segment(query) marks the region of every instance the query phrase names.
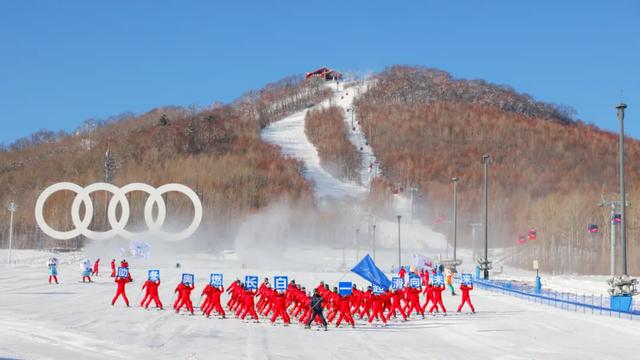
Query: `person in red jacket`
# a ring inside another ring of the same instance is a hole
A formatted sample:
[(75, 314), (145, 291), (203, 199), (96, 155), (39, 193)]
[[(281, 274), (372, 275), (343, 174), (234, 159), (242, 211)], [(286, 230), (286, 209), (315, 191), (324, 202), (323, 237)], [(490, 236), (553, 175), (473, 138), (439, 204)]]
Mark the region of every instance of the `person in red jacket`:
[(259, 319), (255, 309), (254, 300), (255, 292), (252, 290), (247, 289), (244, 294), (243, 311), (241, 316), (239, 317), (243, 320), (244, 320), (247, 314), (251, 315), (257, 323), (258, 321), (259, 323)]
[(344, 296), (339, 296), (337, 301), (338, 303), (340, 315), (336, 323), (336, 327), (339, 327), (342, 320), (348, 323), (353, 327), (355, 327), (355, 323), (351, 315), (351, 297), (349, 294)]
[(111, 264), (111, 277), (116, 277), (116, 272), (115, 259), (112, 259), (110, 266)]
[(98, 276), (99, 268), (99, 264), (100, 260), (99, 258), (94, 262), (93, 266), (93, 270), (91, 275), (94, 276)]
[(224, 287), (219, 287), (211, 286), (209, 292), (209, 297), (211, 300), (205, 312), (206, 317), (210, 317), (211, 312), (215, 309), (218, 314), (224, 319), (226, 315), (221, 305), (220, 297), (224, 291)]
[(411, 314), (414, 310), (418, 313), (424, 318), (424, 312), (420, 305), (420, 301), (419, 296), (421, 292), (421, 289), (417, 288), (410, 287), (405, 290), (408, 292), (408, 301), (409, 305), (408, 307), (407, 316), (411, 316)]
[(179, 295), (180, 301), (176, 306), (176, 314), (181, 310), (182, 306), (185, 306), (189, 312), (193, 315), (194, 311), (190, 296), (191, 292), (195, 286), (188, 282), (180, 283), (177, 288), (177, 291), (179, 291)]
[(130, 281), (128, 277), (116, 277), (115, 281), (117, 284), (117, 290), (116, 294), (113, 299), (111, 303), (113, 307), (116, 301), (119, 296), (122, 296), (125, 302), (127, 307), (130, 307), (129, 302), (125, 292), (125, 285)]
[(366, 313), (367, 317), (368, 318), (372, 317), (370, 312), (372, 303), (372, 289), (370, 285), (365, 292), (361, 294), (361, 309), (359, 313), (360, 318), (363, 319)]
[(230, 297), (227, 303), (227, 308), (232, 311), (233, 308), (238, 299), (237, 292), (241, 284), (240, 280), (238, 279), (237, 279), (229, 285), (226, 291), (228, 293), (229, 293)]
[(259, 299), (256, 305), (259, 311), (264, 308), (266, 299), (268, 297), (264, 296), (265, 288), (270, 287), (269, 280), (269, 278), (265, 277), (263, 282), (259, 287), (256, 296), (260, 298)]
[(331, 324), (340, 311), (341, 305), (341, 298), (338, 292), (338, 288), (334, 287), (332, 292), (328, 292), (326, 297), (327, 301), (330, 305), (330, 309), (327, 315), (327, 321)]
[(390, 296), (391, 304), (389, 308), (388, 307), (387, 322), (392, 316), (396, 317), (396, 311), (400, 312), (405, 322), (407, 318), (402, 306), (401, 301), (402, 303), (403, 295), (402, 290), (393, 290)]
[(400, 269), (398, 273), (399, 277), (403, 279), (405, 278), (406, 272), (405, 268), (404, 267), (400, 267)]
[[(121, 262), (120, 267), (126, 268), (127, 270), (129, 269), (129, 265), (125, 258)], [(128, 273), (128, 278), (131, 283), (133, 281), (130, 270)]]
[(372, 324), (372, 322), (375, 318), (382, 321), (385, 326), (387, 321), (384, 315), (384, 309), (383, 305), (386, 298), (385, 294), (372, 294), (372, 314), (369, 318), (369, 324)]
[(433, 301), (432, 299), (433, 305), (428, 312), (432, 313), (434, 310), (438, 310), (438, 306), (446, 316), (446, 309), (442, 301), (442, 293), (445, 289), (444, 285), (440, 286), (433, 286)]
[(473, 314), (475, 311), (473, 304), (471, 303), (469, 291), (473, 290), (473, 285), (469, 286), (465, 284), (461, 284), (460, 289), (462, 293), (462, 300), (457, 310), (457, 312), (461, 312), (461, 310), (464, 304), (467, 303), (471, 309)]
[(160, 285), (160, 280), (159, 278), (157, 282), (147, 280), (143, 286), (143, 289), (147, 289), (145, 295), (146, 300), (143, 305), (142, 301), (140, 306), (144, 306), (147, 310), (152, 300), (154, 302), (155, 306), (161, 310), (164, 308), (159, 298), (158, 288)]
[(209, 306), (211, 301), (210, 294), (210, 290), (212, 287), (208, 282), (203, 289), (201, 293), (201, 299), (204, 295), (205, 296), (205, 300), (200, 304), (200, 308), (203, 314), (203, 316), (206, 312), (206, 310)]
[(433, 288), (432, 284), (428, 283), (425, 287), (424, 294), (426, 295), (425, 302), (422, 307), (422, 310), (425, 311), (427, 310), (427, 306), (428, 306), (430, 302), (435, 303), (434, 300), (434, 295)]
[(275, 308), (272, 316), (270, 320), (274, 324), (278, 317), (281, 317), (284, 322), (285, 326), (290, 325), (290, 318), (286, 310), (287, 306), (286, 305), (287, 301), (286, 294), (281, 291), (275, 293)]

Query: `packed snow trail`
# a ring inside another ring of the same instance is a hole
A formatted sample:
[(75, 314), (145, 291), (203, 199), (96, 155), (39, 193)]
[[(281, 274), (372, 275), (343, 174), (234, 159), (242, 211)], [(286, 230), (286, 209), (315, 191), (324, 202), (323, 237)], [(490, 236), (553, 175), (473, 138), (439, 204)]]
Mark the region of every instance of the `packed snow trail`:
[[(61, 285), (48, 285), (45, 263), (48, 253), (29, 251), (14, 251), (17, 264), (11, 266), (1, 265), (0, 288), (4, 289), (0, 302), (0, 357), (50, 359), (143, 359), (344, 359), (463, 359), (476, 358), (499, 359), (598, 359), (607, 358), (630, 359), (637, 356), (636, 342), (640, 329), (640, 322), (569, 312), (492, 293), (474, 290), (471, 297), (479, 313), (418, 318), (406, 322), (392, 320), (388, 327), (371, 327), (358, 320), (355, 329), (330, 327), (328, 332), (307, 330), (296, 323), (288, 327), (274, 326), (264, 320), (259, 323), (245, 322), (232, 318), (222, 319), (176, 314), (172, 311), (143, 310), (135, 305), (148, 265), (138, 260), (130, 260), (134, 281), (126, 289), (133, 307), (127, 308), (120, 302), (111, 308), (110, 301), (116, 286), (110, 277), (102, 275), (92, 284), (79, 283), (78, 256), (74, 254), (59, 255)], [(239, 262), (201, 255), (181, 256), (182, 269), (177, 269), (167, 262), (150, 259), (161, 271), (160, 297), (168, 308), (173, 290), (182, 272), (196, 273), (196, 290), (191, 298), (195, 301), (211, 271), (224, 272), (225, 284), (246, 274), (272, 276), (278, 273), (256, 269), (241, 269)], [(308, 271), (304, 272), (287, 272), (290, 277), (307, 286), (315, 285), (319, 280), (338, 281), (344, 274)], [(449, 311), (454, 310), (461, 298), (446, 293), (443, 300)], [(350, 274), (344, 280), (354, 280), (363, 285), (354, 275)]]
[[(366, 189), (358, 184), (342, 181), (332, 175), (320, 166), (320, 158), (317, 150), (308, 139), (305, 133), (305, 119), (308, 109), (306, 109), (295, 113), (271, 124), (262, 131), (262, 138), (267, 142), (278, 145), (282, 148), (282, 152), (286, 155), (295, 157), (303, 162), (305, 167), (304, 176), (314, 183), (316, 197), (320, 200), (327, 200), (348, 197), (356, 198), (365, 193)], [(331, 100), (326, 100), (313, 107), (328, 106)]]
[[(360, 125), (355, 126), (355, 132), (351, 127), (351, 114), (355, 97), (365, 91), (367, 86), (367, 82), (355, 82), (349, 85), (340, 85), (330, 82), (325, 85), (333, 90), (332, 97), (313, 106), (312, 109), (335, 105), (343, 108), (345, 114), (344, 119), (349, 139), (359, 151), (362, 157), (360, 172), (361, 178), (361, 184), (343, 181), (331, 175), (320, 164), (320, 160), (317, 150), (307, 137), (305, 133), (305, 117), (309, 108), (293, 114), (271, 124), (262, 131), (262, 138), (266, 141), (281, 147), (283, 154), (294, 157), (302, 161), (304, 165), (304, 176), (313, 182), (316, 198), (322, 202), (333, 199), (352, 199), (353, 208), (355, 213), (365, 214), (363, 203), (359, 201), (363, 199), (369, 189), (370, 183), (377, 171), (376, 167), (369, 168), (377, 160), (372, 149), (368, 144)], [(411, 200), (401, 195), (394, 195), (394, 203), (395, 214), (403, 216), (402, 233), (403, 248), (420, 250), (426, 247), (440, 252), (447, 247), (444, 235), (435, 232), (429, 227), (413, 219)], [(395, 219), (377, 218), (375, 222), (377, 227), (377, 240), (380, 246), (394, 246), (397, 242), (397, 224)], [(407, 261), (412, 252), (408, 251), (406, 255)], [(354, 123), (358, 121), (354, 118)]]

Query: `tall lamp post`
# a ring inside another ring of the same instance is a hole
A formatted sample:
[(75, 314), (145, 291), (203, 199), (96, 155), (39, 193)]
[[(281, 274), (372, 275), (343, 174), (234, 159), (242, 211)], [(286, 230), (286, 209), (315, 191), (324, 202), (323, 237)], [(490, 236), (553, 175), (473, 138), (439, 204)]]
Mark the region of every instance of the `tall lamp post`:
[(483, 276), (484, 280), (489, 280), (489, 271), (488, 248), (488, 165), (490, 156), (487, 154), (482, 155), (483, 173), (483, 214), (483, 227), (485, 248), (484, 249), (484, 261), (483, 268), (484, 272)]
[(454, 267), (456, 262), (457, 240), (457, 185), (460, 177), (452, 177), (451, 180), (453, 183), (453, 257)]
[(15, 202), (10, 202), (8, 209), (10, 212), (10, 219), (9, 240), (9, 246), (8, 259), (8, 263), (11, 264), (12, 258), (12, 241), (13, 227), (13, 223), (14, 213), (15, 213), (17, 209), (17, 204), (16, 206)]
[(398, 264), (399, 266), (398, 268), (399, 270), (402, 265), (401, 264), (401, 235), (400, 230), (401, 218), (402, 216), (401, 215), (397, 215), (398, 225)]
[(619, 103), (616, 107), (617, 111), (617, 115), (620, 125), (619, 141), (620, 185), (621, 216), (621, 238), (622, 272), (623, 275), (628, 275), (627, 266), (627, 233), (626, 202), (625, 180), (624, 165), (624, 112), (627, 106), (625, 103)]

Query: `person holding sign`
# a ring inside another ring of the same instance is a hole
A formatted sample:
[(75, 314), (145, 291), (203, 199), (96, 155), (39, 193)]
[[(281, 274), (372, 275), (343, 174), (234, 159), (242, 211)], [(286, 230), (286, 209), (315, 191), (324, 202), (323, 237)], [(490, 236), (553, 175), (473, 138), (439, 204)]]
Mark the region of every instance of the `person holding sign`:
[(224, 319), (226, 315), (221, 305), (221, 301), (220, 299), (221, 295), (224, 291), (224, 287), (211, 286), (209, 292), (209, 297), (210, 301), (208, 307), (204, 311), (204, 313), (208, 318), (214, 308), (218, 314)]
[(48, 281), (50, 285), (53, 278), (54, 281), (55, 279), (55, 283), (58, 284), (57, 274), (58, 274), (57, 268), (58, 262), (57, 258), (53, 257), (51, 257), (47, 262), (47, 264), (49, 272), (49, 276)]
[(287, 308), (287, 298), (285, 292), (281, 291), (275, 292), (274, 311), (270, 320), (273, 325), (279, 316), (283, 319), (285, 326), (288, 326), (290, 323), (290, 318), (286, 310)]
[(82, 282), (84, 283), (86, 279), (88, 282), (92, 282), (91, 277), (90, 277), (92, 272), (91, 263), (89, 259), (84, 259), (81, 265)]
[(156, 308), (163, 309), (163, 306), (159, 298), (158, 289), (160, 285), (159, 270), (149, 270), (148, 280), (143, 284), (142, 289), (145, 290), (145, 295), (142, 300), (140, 304), (141, 307), (145, 306), (145, 309), (148, 309), (150, 302), (154, 301)]
[(374, 285), (373, 287), (374, 289), (371, 300), (372, 308), (372, 313), (368, 321), (371, 325), (374, 319), (374, 318), (382, 321), (385, 326), (387, 321), (383, 313), (384, 307), (384, 303), (386, 299), (386, 295), (384, 295), (382, 291), (383, 289), (378, 287)]
[(407, 321), (407, 317), (401, 303), (403, 298), (402, 288), (398, 289), (394, 289), (390, 294), (391, 305), (388, 308), (387, 321), (392, 317), (390, 316), (396, 317), (396, 311), (400, 312), (404, 320)]
[(442, 299), (442, 293), (445, 289), (445, 287), (443, 283), (441, 284), (434, 284), (433, 289), (433, 301), (432, 299), (433, 304), (428, 313), (432, 313), (434, 310), (438, 311), (438, 306), (446, 316), (446, 309), (444, 306)]
[(476, 313), (473, 304), (471, 303), (469, 291), (473, 290), (473, 285), (472, 281), (471, 274), (462, 274), (462, 282), (460, 288), (462, 292), (462, 300), (456, 312), (460, 312), (465, 303), (467, 303), (471, 309), (472, 313)]
[(113, 307), (115, 303), (119, 296), (122, 296), (125, 302), (127, 307), (130, 307), (129, 302), (125, 292), (125, 287), (126, 283), (130, 282), (130, 278), (128, 269), (120, 267), (117, 271), (115, 282), (117, 283), (117, 290), (116, 294), (113, 299), (111, 304)]
[(251, 289), (246, 289), (244, 293), (243, 302), (242, 313), (240, 316), (241, 319), (244, 320), (247, 314), (254, 318), (255, 322), (259, 322), (259, 319), (255, 309), (254, 298), (256, 292)]
[(177, 314), (180, 310), (184, 305), (190, 313), (194, 316), (194, 311), (190, 295), (195, 286), (193, 284), (193, 276), (184, 276), (189, 274), (183, 274), (183, 280), (176, 288), (174, 292), (179, 292), (179, 301), (175, 307)]

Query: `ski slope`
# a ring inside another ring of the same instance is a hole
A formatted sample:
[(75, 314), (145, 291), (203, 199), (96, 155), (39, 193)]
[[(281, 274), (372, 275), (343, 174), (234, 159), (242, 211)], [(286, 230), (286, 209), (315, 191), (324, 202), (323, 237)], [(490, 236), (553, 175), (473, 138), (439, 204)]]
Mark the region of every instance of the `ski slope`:
[[(392, 321), (388, 327), (370, 327), (359, 319), (355, 328), (330, 328), (328, 332), (307, 330), (297, 324), (286, 327), (265, 322), (253, 323), (231, 318), (223, 319), (177, 314), (171, 311), (144, 310), (136, 306), (127, 309), (121, 301), (111, 308), (110, 303), (116, 287), (111, 278), (102, 274), (93, 284), (81, 284), (78, 266), (82, 254), (60, 254), (60, 285), (47, 285), (46, 260), (51, 254), (35, 251), (16, 251), (13, 256), (19, 260), (13, 265), (1, 264), (0, 288), (3, 292), (0, 303), (0, 358), (52, 359), (264, 359), (467, 359), (474, 358), (497, 359), (599, 359), (608, 358), (637, 359), (636, 339), (640, 331), (640, 322), (569, 312), (488, 292), (473, 291), (472, 298), (478, 312), (474, 315), (464, 313), (425, 318), (415, 317), (407, 322)], [(138, 297), (142, 280), (150, 263), (161, 270), (160, 296), (166, 307), (171, 304), (172, 292), (183, 271), (196, 273), (196, 290), (193, 294), (194, 306), (209, 273), (213, 271), (223, 271), (226, 283), (245, 274), (272, 276), (275, 272), (259, 269), (240, 269), (240, 265), (235, 259), (200, 255), (175, 255), (182, 263), (182, 269), (176, 269), (170, 261), (155, 261), (153, 255), (148, 261), (130, 260), (134, 282), (126, 287), (132, 304)], [(320, 280), (334, 282), (340, 279), (360, 281), (352, 274), (306, 270), (286, 273), (298, 282), (311, 286)], [(445, 306), (452, 312), (460, 298), (445, 294)], [(6, 251), (0, 255), (6, 259)]]

